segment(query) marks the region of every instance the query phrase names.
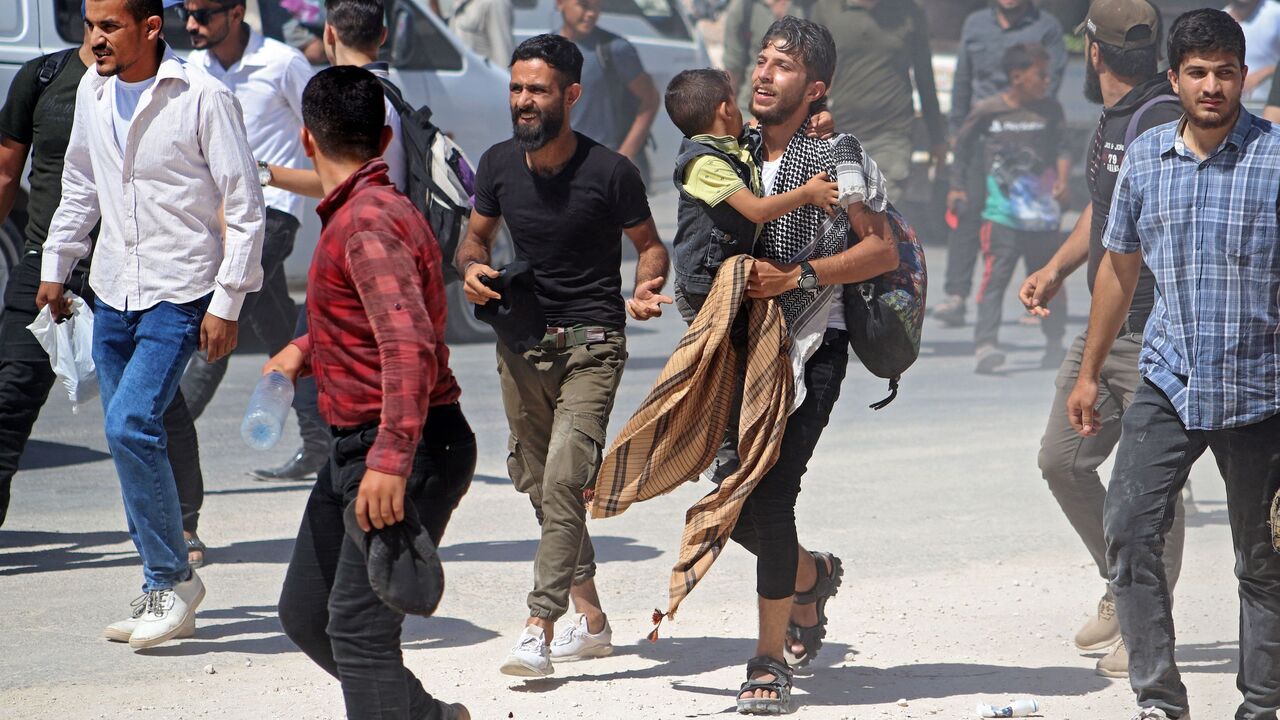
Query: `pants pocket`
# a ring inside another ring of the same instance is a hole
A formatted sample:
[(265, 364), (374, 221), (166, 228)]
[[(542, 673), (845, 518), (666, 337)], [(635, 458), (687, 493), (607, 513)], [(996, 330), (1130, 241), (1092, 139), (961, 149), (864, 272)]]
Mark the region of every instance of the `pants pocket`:
[(594, 487), (601, 462), (606, 433), (604, 420), (598, 416), (576, 412), (572, 419), (570, 435), (568, 439), (568, 449), (573, 455), (573, 466), (575, 470), (565, 481), (580, 490)]

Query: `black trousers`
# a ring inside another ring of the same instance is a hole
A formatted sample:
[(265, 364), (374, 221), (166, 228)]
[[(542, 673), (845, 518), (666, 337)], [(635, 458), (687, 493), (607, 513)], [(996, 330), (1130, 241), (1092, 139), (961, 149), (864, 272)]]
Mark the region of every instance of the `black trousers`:
[[(261, 262), (264, 274), (261, 289), (246, 296), (240, 314), (241, 323), (254, 334), (272, 356), (292, 340), (297, 314), (297, 306), (289, 295), (284, 263), (291, 253), (300, 224), (294, 216), (273, 208), (266, 208), (266, 227)], [(228, 370), (229, 355), (211, 363), (196, 353), (192, 358), (182, 378), (181, 387), (193, 417), (199, 418)]]
[[(5, 294), (5, 311), (0, 332), (0, 526), (4, 523), (10, 502), (12, 481), (32, 430), (56, 380), (47, 355), (25, 327), (36, 318), (35, 297), (39, 286), (40, 252), (38, 247), (29, 245), (11, 275)], [(204, 490), (199, 458), (198, 437), (183, 395), (179, 392), (164, 414), (164, 423), (168, 437), (168, 455), (173, 469), (182, 510), (184, 531), (193, 533), (197, 531)], [(72, 278), (67, 288), (90, 303), (94, 297), (85, 273), (77, 271)]]
[[(321, 470), (306, 507), (279, 603), (279, 617), (286, 633), (316, 664), (341, 681), (347, 716), (352, 720), (438, 720), (450, 716), (403, 664), (400, 636), (404, 615), (382, 603), (371, 588), (363, 554), (344, 530), (343, 509), (355, 499), (365, 468), (365, 458), (377, 435), (375, 430), (336, 432), (330, 464)], [(406, 500), (414, 503), (432, 540), (439, 545), (451, 514), (471, 484), (476, 458), (475, 438), (458, 404), (431, 407), (407, 485)]]
[[(295, 412), (306, 452), (328, 453), (332, 442), (330, 429), (320, 416), (318, 408), (318, 391), (314, 376), (310, 375), (298, 378), (295, 384), (295, 393), (292, 407)], [(304, 336), (309, 330), (305, 302), (298, 313), (293, 338)]]
[(757, 556), (757, 593), (765, 599), (778, 600), (792, 597), (797, 569), (798, 540), (795, 517), (795, 507), (804, 473), (837, 400), (848, 365), (849, 343), (847, 331), (828, 330), (824, 341), (805, 366), (806, 398), (798, 409), (790, 415), (784, 434), (779, 459), (746, 500), (731, 538)]

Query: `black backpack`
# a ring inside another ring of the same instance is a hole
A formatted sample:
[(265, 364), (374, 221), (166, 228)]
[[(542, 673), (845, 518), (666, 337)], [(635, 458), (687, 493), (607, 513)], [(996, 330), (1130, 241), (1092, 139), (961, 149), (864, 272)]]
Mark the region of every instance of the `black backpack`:
[(43, 58), (35, 79), (36, 95), (37, 100), (65, 67), (73, 54), (77, 53), (80, 48), (73, 47), (45, 55)]
[(407, 103), (398, 87), (385, 78), (379, 78), (386, 94), (401, 119), (401, 141), (404, 147), (407, 166), (406, 194), (428, 222), (441, 249), (446, 279), (454, 279), (453, 257), (464, 234), (471, 209), (474, 190), (474, 171), (460, 147), (431, 121), (432, 111), (426, 106), (415, 109)]

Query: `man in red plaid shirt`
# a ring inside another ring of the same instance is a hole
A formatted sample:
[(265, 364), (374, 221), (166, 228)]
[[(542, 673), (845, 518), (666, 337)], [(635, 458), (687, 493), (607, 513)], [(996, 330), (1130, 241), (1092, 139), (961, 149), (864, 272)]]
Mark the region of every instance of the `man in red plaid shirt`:
[(432, 541), (438, 545), (450, 515), (471, 483), (476, 453), (475, 438), (458, 404), (460, 390), (448, 364), (449, 351), (444, 342), (446, 307), (440, 249), (424, 218), (391, 182), (381, 155), (392, 136), (385, 122), (382, 85), (366, 69), (344, 66), (327, 69), (311, 79), (303, 95), (304, 147), (315, 166), (326, 195), (317, 208), (324, 225), (308, 276), (308, 332), (269, 361), (263, 372), (280, 371), (292, 379), (309, 370), (317, 381), (320, 413), (332, 427), (335, 440), (329, 464), (321, 470), (307, 505), (279, 603), (279, 615), (287, 635), (322, 668), (341, 680), (348, 718), (424, 718), (431, 720), (470, 718), (464, 706), (435, 701), (403, 664), (399, 647), (403, 614), (382, 602), (371, 587), (363, 551), (344, 529), (344, 509), (353, 502), (356, 521), (364, 532), (375, 532), (405, 520), (406, 504), (411, 503)]

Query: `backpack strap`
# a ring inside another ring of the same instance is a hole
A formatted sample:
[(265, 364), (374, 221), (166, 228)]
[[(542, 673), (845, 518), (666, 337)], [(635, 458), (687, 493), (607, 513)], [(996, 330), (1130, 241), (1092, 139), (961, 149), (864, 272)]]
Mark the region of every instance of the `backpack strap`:
[(1138, 136), (1138, 129), (1142, 118), (1148, 110), (1158, 104), (1166, 102), (1180, 102), (1179, 97), (1171, 94), (1165, 94), (1151, 98), (1138, 108), (1131, 117), (1126, 130), (1125, 139), (1125, 145), (1126, 153), (1129, 146)]
[(44, 56), (35, 78), (36, 98), (37, 100), (67, 65), (73, 53), (77, 53), (80, 48), (67, 48)]

